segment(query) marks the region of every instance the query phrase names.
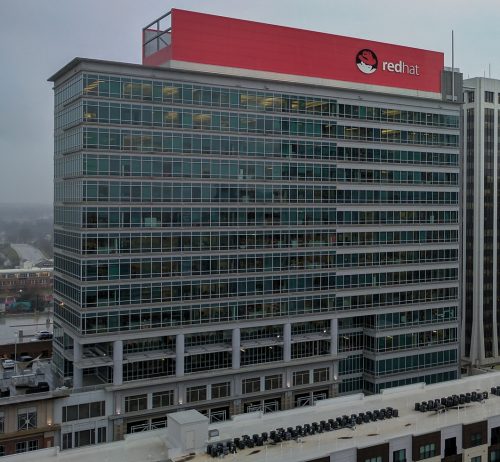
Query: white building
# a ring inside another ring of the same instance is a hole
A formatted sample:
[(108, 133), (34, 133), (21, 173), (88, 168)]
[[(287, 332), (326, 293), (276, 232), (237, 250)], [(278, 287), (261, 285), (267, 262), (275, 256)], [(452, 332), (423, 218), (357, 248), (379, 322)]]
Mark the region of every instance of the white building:
[[(56, 447), (35, 452), (37, 462), (62, 462), (96, 460), (110, 462), (134, 462), (179, 461), (206, 462), (214, 459), (206, 452), (208, 445), (225, 444), (245, 435), (261, 435), (264, 431), (270, 435), (273, 430), (324, 421), (346, 415), (350, 416), (390, 407), (398, 413), (397, 417), (386, 418), (331, 431), (325, 431), (273, 444), (269, 442), (239, 450), (225, 458), (234, 461), (257, 462), (276, 462), (285, 460), (291, 462), (397, 462), (405, 461), (446, 462), (496, 462), (500, 456), (500, 396), (491, 393), (491, 389), (500, 385), (500, 373), (490, 373), (445, 383), (431, 385), (417, 384), (386, 390), (381, 394), (368, 396), (358, 394), (325, 400), (312, 407), (297, 408), (270, 414), (252, 413), (233, 417), (230, 421), (209, 424), (208, 418), (193, 410), (168, 414), (168, 428), (126, 435), (123, 441), (62, 451)], [(415, 410), (415, 403), (455, 396), (458, 402), (442, 409), (422, 412)], [(34, 453), (9, 457), (13, 462), (32, 461)], [(488, 392), (487, 399), (470, 400), (470, 395)], [(74, 424), (80, 428), (91, 425), (89, 419), (81, 419)], [(87, 395), (86, 400), (98, 398)], [(53, 418), (59, 418), (57, 409)]]

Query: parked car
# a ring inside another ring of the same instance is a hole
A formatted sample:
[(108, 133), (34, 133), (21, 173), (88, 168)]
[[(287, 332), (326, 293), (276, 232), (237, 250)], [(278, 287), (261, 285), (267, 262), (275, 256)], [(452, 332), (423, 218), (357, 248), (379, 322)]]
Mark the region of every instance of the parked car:
[(48, 340), (53, 338), (53, 334), (49, 331), (44, 330), (42, 331), (41, 331), (36, 334), (36, 339), (39, 340)]
[(12, 369), (14, 368), (16, 363), (14, 360), (8, 359), (4, 359), (2, 362), (2, 364), (3, 368), (7, 370), (8, 369)]
[(40, 382), (34, 386), (31, 386), (26, 389), (25, 393), (28, 394), (36, 393), (45, 392), (50, 390), (49, 384), (46, 382)]
[(19, 361), (25, 363), (32, 361), (34, 361), (33, 360), (32, 356), (23, 354), (19, 357)]

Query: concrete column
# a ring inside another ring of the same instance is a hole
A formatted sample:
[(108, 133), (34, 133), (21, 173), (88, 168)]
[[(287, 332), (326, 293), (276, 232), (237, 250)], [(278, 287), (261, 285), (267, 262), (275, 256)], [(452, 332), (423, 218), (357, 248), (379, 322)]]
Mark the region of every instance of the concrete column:
[(178, 383), (177, 388), (177, 404), (181, 405), (185, 404), (185, 387), (184, 383)]
[(334, 361), (333, 364), (333, 380), (338, 380), (339, 376), (339, 363), (338, 361)]
[(241, 382), (242, 380), (240, 376), (239, 375), (235, 375), (234, 377), (233, 375), (233, 391), (232, 395), (237, 397), (242, 395), (242, 386)]
[(117, 340), (113, 342), (113, 385), (121, 385), (123, 382), (123, 340)]
[(231, 416), (242, 413), (242, 406), (241, 399), (236, 399), (238, 400), (234, 400), (230, 406), (230, 408)]
[(123, 419), (115, 419), (113, 423), (113, 441), (116, 441), (123, 440), (124, 434), (124, 423)]
[(260, 388), (261, 392), (265, 391), (265, 376), (263, 375), (261, 376), (260, 377)]
[(185, 351), (184, 346), (184, 334), (180, 333), (176, 335), (176, 377), (180, 377), (184, 376), (184, 355)]
[(292, 409), (294, 406), (293, 394), (292, 391), (286, 391), (284, 394), (283, 410)]
[(337, 356), (338, 354), (338, 318), (333, 318), (335, 319), (331, 319), (331, 324), (330, 328), (331, 332), (331, 355)]
[(153, 409), (153, 404), (152, 393), (147, 393), (147, 409)]
[(53, 425), (54, 423), (53, 410), (54, 406), (52, 405), (53, 401), (49, 400), (47, 400), (45, 401), (46, 405), (45, 409), (46, 415), (46, 423), (49, 427)]
[(332, 377), (335, 382), (332, 384), (331, 389), (331, 396), (334, 397), (338, 395), (339, 393), (339, 361), (337, 360), (333, 362), (333, 377)]
[(74, 339), (73, 346), (73, 388), (81, 388), (83, 385), (83, 370), (75, 365), (80, 361), (82, 357), (82, 346), (77, 339)]
[(239, 369), (240, 367), (240, 328), (234, 328), (232, 331), (232, 368), (235, 369)]
[(290, 323), (286, 323), (283, 327), (284, 353), (284, 361), (288, 363), (291, 359), (291, 325)]

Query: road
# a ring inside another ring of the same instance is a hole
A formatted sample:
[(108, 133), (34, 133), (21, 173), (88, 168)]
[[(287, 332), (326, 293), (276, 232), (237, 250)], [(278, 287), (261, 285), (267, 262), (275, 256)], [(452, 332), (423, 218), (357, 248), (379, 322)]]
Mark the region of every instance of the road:
[[(42, 313), (30, 313), (19, 315), (7, 315), (0, 316), (0, 343), (3, 344), (16, 342), (16, 338), (19, 341), (30, 341), (33, 337), (35, 333), (41, 330), (51, 330), (52, 314), (50, 313), (44, 312)], [(22, 331), (24, 338), (20, 339), (16, 337), (19, 331)]]
[(11, 247), (15, 250), (18, 255), (20, 259), (22, 264), (23, 261), (30, 261), (34, 264), (46, 259), (45, 255), (38, 249), (28, 244), (11, 244)]

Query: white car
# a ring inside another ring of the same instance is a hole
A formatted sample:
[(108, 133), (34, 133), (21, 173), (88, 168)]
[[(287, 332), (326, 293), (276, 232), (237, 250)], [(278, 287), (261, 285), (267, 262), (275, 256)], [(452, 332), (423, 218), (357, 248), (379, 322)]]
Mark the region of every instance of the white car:
[(49, 340), (53, 338), (53, 334), (50, 331), (44, 330), (41, 331), (35, 334), (35, 338), (38, 340)]
[(3, 368), (6, 369), (12, 369), (14, 368), (16, 363), (14, 360), (8, 359), (4, 359), (2, 363)]

